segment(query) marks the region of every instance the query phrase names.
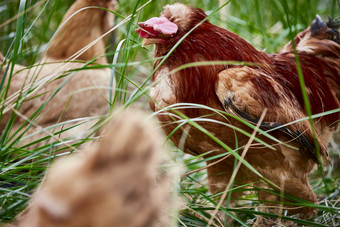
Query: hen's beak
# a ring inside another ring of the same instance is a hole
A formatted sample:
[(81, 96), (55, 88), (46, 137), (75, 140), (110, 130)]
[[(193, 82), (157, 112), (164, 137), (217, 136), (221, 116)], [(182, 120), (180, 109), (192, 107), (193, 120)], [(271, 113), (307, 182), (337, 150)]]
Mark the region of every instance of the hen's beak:
[(154, 17), (144, 22), (139, 22), (138, 24), (139, 28), (137, 29), (136, 30), (138, 34), (141, 38), (144, 38), (142, 45), (143, 47), (147, 45), (154, 44), (161, 44), (166, 42), (168, 38), (173, 37), (175, 33), (176, 34), (178, 30), (178, 26), (162, 15), (161, 17)]
[(145, 38), (142, 43), (142, 47), (146, 47), (145, 46), (153, 44), (157, 44), (164, 43), (164, 40), (160, 38)]

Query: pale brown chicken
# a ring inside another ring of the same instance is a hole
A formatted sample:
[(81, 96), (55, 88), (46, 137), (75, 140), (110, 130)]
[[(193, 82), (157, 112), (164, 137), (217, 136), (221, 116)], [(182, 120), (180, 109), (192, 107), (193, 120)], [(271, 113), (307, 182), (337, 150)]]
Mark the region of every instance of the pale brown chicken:
[[(195, 127), (186, 124), (178, 128), (181, 117), (171, 110), (174, 104), (183, 103), (201, 104), (219, 111), (218, 113), (207, 108), (193, 108), (184, 104), (176, 110), (186, 115), (234, 151), (238, 151), (240, 155), (249, 139), (241, 130), (252, 133), (253, 129), (232, 116), (236, 116), (254, 125), (259, 124), (261, 130), (270, 130), (271, 139), (258, 133), (257, 138), (265, 142), (267, 146), (254, 141), (246, 153), (245, 160), (252, 165), (259, 174), (242, 165), (237, 173), (234, 187), (257, 181), (256, 186), (275, 188), (261, 181), (262, 176), (272, 182), (287, 194), (314, 203), (318, 201), (309, 183), (307, 174), (313, 170), (318, 161), (317, 148), (328, 160), (327, 145), (333, 133), (337, 128), (339, 112), (314, 119), (317, 141), (315, 146), (311, 125), (308, 120), (285, 125), (307, 116), (299, 82), (294, 52), (290, 42), (280, 53), (268, 54), (257, 50), (242, 38), (231, 32), (212, 24), (206, 19), (207, 15), (200, 9), (177, 3), (165, 7), (160, 17), (139, 23), (138, 33), (144, 40), (143, 45), (155, 44), (155, 58), (170, 55), (161, 65), (161, 60), (157, 60), (155, 64), (156, 72), (152, 78), (157, 84), (149, 91), (152, 98), (151, 107), (154, 111), (159, 111), (158, 118), (167, 134), (173, 133), (171, 140), (191, 155), (199, 155), (207, 153), (206, 158), (229, 152), (208, 135)], [(340, 64), (339, 23), (331, 20), (326, 24), (318, 16), (309, 28), (298, 35), (295, 39), (310, 105), (313, 114), (321, 113), (339, 108)], [(207, 169), (210, 193), (216, 193), (223, 191), (229, 181), (234, 169), (234, 155), (228, 155), (220, 160), (209, 160)], [(203, 61), (234, 61), (251, 63), (247, 66), (219, 64), (191, 67), (170, 73), (174, 69), (188, 63)], [(315, 215), (315, 209), (306, 207), (291, 210), (291, 213), (301, 213), (305, 219)], [(260, 190), (258, 194), (259, 199), (265, 201), (282, 201), (279, 197)], [(188, 36), (169, 55), (169, 52), (184, 35)], [(238, 198), (241, 193), (233, 191), (232, 198)], [(259, 122), (260, 116), (267, 109), (263, 122)]]
[[(46, 104), (41, 112), (32, 122), (34, 126), (29, 129), (26, 135), (37, 133), (21, 143), (27, 144), (39, 137), (46, 136), (63, 129), (73, 126), (74, 122), (55, 127), (54, 124), (60, 123), (79, 118), (101, 116), (109, 112), (109, 106), (108, 102), (110, 87), (115, 87), (114, 83), (110, 84), (111, 70), (107, 68), (91, 69), (91, 67), (100, 64), (104, 66), (108, 63), (105, 54), (107, 35), (102, 38), (99, 37), (105, 34), (113, 27), (114, 19), (114, 14), (98, 7), (115, 10), (117, 4), (116, 0), (76, 0), (66, 13), (56, 34), (41, 60), (31, 67), (15, 65), (10, 82), (7, 98), (1, 102), (4, 107), (0, 125), (0, 131), (4, 130), (14, 109), (17, 116), (13, 126), (12, 133), (25, 122), (40, 108)], [(87, 131), (98, 119), (76, 126), (71, 130), (66, 130), (57, 136), (60, 139), (69, 137), (76, 138), (84, 137)], [(6, 84), (11, 74), (6, 70), (8, 62), (3, 61), (3, 65), (0, 76), (6, 76)], [(45, 133), (40, 129), (52, 126)]]
[(155, 122), (146, 119), (147, 115), (137, 110), (132, 110), (114, 115), (105, 132), (103, 138), (83, 151), (58, 160), (49, 168), (43, 182), (33, 195), (26, 210), (17, 217), (16, 221), (6, 227), (136, 227), (171, 226), (171, 212), (176, 204), (171, 191), (176, 171), (171, 167), (160, 166), (170, 163), (163, 144), (164, 138)]

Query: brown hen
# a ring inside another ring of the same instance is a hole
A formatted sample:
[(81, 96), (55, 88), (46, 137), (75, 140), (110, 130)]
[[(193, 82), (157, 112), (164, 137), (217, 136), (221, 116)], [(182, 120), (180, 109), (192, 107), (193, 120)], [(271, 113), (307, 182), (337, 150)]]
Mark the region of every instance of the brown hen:
[[(160, 17), (139, 23), (138, 34), (144, 39), (143, 45), (155, 44), (154, 54), (157, 58), (168, 55), (165, 60), (157, 60), (155, 64), (156, 72), (153, 77), (156, 84), (150, 91), (152, 99), (151, 108), (155, 111), (159, 111), (158, 118), (167, 134), (172, 134), (171, 139), (177, 146), (181, 146), (188, 154), (199, 155), (205, 154), (206, 158), (225, 153), (227, 155), (219, 160), (206, 161), (210, 193), (222, 192), (227, 185), (234, 170), (234, 157), (221, 146), (222, 141), (232, 150), (242, 152), (250, 137), (243, 132), (251, 133), (253, 129), (247, 124), (237, 119), (238, 117), (251, 124), (258, 124), (261, 129), (268, 132), (271, 137), (258, 133), (257, 138), (264, 142), (260, 143), (253, 143), (247, 151), (245, 161), (252, 165), (259, 174), (242, 164), (237, 173), (234, 186), (240, 186), (253, 182), (262, 187), (269, 187), (261, 179), (263, 177), (271, 181), (285, 193), (313, 203), (317, 203), (317, 198), (309, 184), (307, 174), (313, 170), (319, 160), (317, 150), (328, 159), (327, 145), (333, 133), (336, 129), (339, 113), (330, 114), (314, 119), (316, 143), (314, 143), (313, 131), (309, 120), (297, 121), (307, 117), (303, 96), (300, 85), (295, 55), (291, 43), (278, 53), (268, 54), (257, 50), (250, 44), (236, 34), (212, 24), (207, 20), (207, 15), (200, 9), (177, 3), (165, 7)], [(311, 108), (313, 114), (321, 113), (339, 108), (340, 63), (339, 24), (331, 20), (326, 24), (317, 16), (311, 26), (297, 36), (295, 42)], [(218, 63), (198, 66), (185, 67), (179, 71), (175, 69), (188, 63), (203, 62), (209, 61), (231, 61), (248, 63), (246, 65)], [(185, 114), (205, 130), (182, 125), (181, 114)], [(302, 207), (292, 210), (292, 213), (301, 213), (306, 217), (311, 217), (315, 212), (314, 208)], [(269, 201), (280, 201), (279, 197), (259, 190), (258, 195), (260, 200)], [(207, 107), (196, 108), (184, 103), (200, 104)], [(213, 140), (204, 130), (208, 131), (220, 141)], [(266, 108), (266, 112), (263, 121), (259, 121), (261, 115)], [(233, 192), (232, 197), (237, 198), (241, 193)], [(173, 47), (181, 41), (177, 48)], [(177, 111), (172, 111), (172, 106)], [(173, 106), (179, 103), (185, 104)]]
[(129, 110), (114, 116), (109, 124), (103, 138), (80, 153), (76, 153), (56, 161), (48, 170), (43, 182), (33, 195), (26, 210), (17, 217), (16, 222), (5, 226), (10, 227), (132, 227), (172, 226), (170, 214), (175, 204), (173, 200), (171, 191), (174, 180), (174, 169), (160, 165), (170, 162), (164, 152), (163, 142), (164, 138), (155, 122), (147, 119), (145, 114), (135, 110)]
[[(114, 83), (110, 85), (111, 71), (109, 68), (90, 69), (98, 64), (107, 65), (107, 60), (105, 54), (107, 35), (102, 38), (99, 37), (106, 33), (113, 27), (114, 17), (113, 13), (99, 7), (106, 8), (110, 10), (115, 10), (117, 0), (76, 0), (65, 15), (57, 32), (41, 61), (30, 67), (15, 65), (13, 72), (7, 71), (8, 62), (2, 60), (4, 66), (1, 71), (1, 77), (7, 77), (5, 86), (9, 87), (6, 99), (2, 100), (4, 108), (0, 123), (0, 132), (4, 130), (12, 114), (18, 115), (13, 124), (12, 133), (31, 117), (30, 122), (33, 126), (25, 134), (31, 136), (22, 143), (29, 143), (59, 130), (74, 127), (74, 123), (63, 123), (73, 119), (79, 119), (78, 123), (83, 122), (81, 118), (100, 116), (109, 112), (108, 102), (110, 86), (115, 87)], [(70, 136), (74, 138), (81, 138), (86, 131), (96, 122), (91, 121), (61, 133), (55, 138), (66, 138)], [(34, 113), (44, 106), (37, 117)], [(53, 126), (61, 122), (61, 127)], [(42, 145), (40, 143), (32, 146)], [(50, 125), (52, 128), (47, 129)]]

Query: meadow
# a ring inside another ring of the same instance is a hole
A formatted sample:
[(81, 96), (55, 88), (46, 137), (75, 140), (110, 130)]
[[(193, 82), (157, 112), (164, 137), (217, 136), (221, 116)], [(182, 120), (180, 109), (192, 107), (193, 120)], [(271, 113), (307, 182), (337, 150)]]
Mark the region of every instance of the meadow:
[[(251, 0), (232, 0), (228, 1), (218, 0), (177, 0), (203, 9), (208, 15), (212, 13), (210, 22), (234, 32), (246, 40), (258, 49), (269, 53), (278, 51), (300, 31), (309, 26), (317, 14), (325, 20), (329, 17), (336, 18), (340, 16), (340, 0)], [(142, 41), (135, 31), (139, 22), (159, 15), (165, 5), (177, 2), (170, 0), (148, 0), (120, 1), (116, 14), (115, 24), (123, 23), (115, 29), (106, 46), (106, 55), (109, 61), (109, 65), (96, 65), (97, 68), (109, 68), (118, 83), (108, 103), (111, 112), (133, 107), (142, 108), (151, 115), (148, 92), (154, 60), (152, 46), (142, 47)], [(24, 124), (14, 134), (11, 130), (16, 117), (12, 115), (0, 137), (0, 182), (17, 183), (16, 187), (0, 187), (0, 223), (11, 221), (27, 204), (32, 192), (42, 180), (46, 169), (54, 158), (69, 154), (76, 148), (96, 139), (96, 133), (107, 116), (105, 115), (97, 119), (98, 123), (89, 136), (68, 142), (67, 147), (63, 146), (63, 142), (51, 140), (51, 134), (30, 143), (32, 144), (45, 144), (33, 149), (29, 149), (18, 142), (30, 136)], [(22, 65), (30, 66), (39, 60), (47, 47), (66, 11), (72, 4), (73, 0), (0, 0), (0, 52), (9, 60)], [(210, 218), (209, 211), (214, 210), (218, 203), (215, 195), (210, 195), (207, 186), (207, 176), (204, 168), (205, 164), (204, 158), (187, 155), (168, 140), (167, 144), (171, 147), (171, 155), (174, 163), (179, 163), (184, 170), (175, 187), (183, 202), (177, 216), (173, 214), (178, 226), (206, 226)], [(309, 221), (295, 216), (282, 215), (281, 219), (290, 220), (302, 226), (340, 226), (340, 147), (340, 137), (338, 133), (328, 149), (334, 164), (323, 166), (322, 171), (316, 169), (310, 176), (310, 182), (319, 200), (319, 204), (311, 204), (296, 200), (303, 205), (318, 208), (318, 215)], [(255, 215), (274, 216), (259, 211), (259, 202), (256, 197), (256, 188), (249, 187), (247, 196), (240, 198), (240, 203), (234, 209), (222, 207), (218, 208), (226, 214), (234, 216), (233, 226), (246, 226), (256, 219)], [(1, 111), (4, 111), (4, 101), (6, 97), (6, 87), (4, 81), (0, 81)], [(45, 111), (40, 108), (30, 120), (36, 119)], [(81, 124), (88, 119), (82, 119), (74, 124)], [(211, 226), (223, 226), (222, 223), (215, 223)], [(73, 126), (69, 126), (61, 130), (70, 130)], [(223, 6), (218, 12), (213, 12), (221, 6)], [(59, 131), (53, 131), (54, 135), (58, 135)], [(32, 125), (41, 131), (45, 130)], [(124, 20), (131, 15), (130, 20)], [(4, 113), (0, 112), (0, 119)]]

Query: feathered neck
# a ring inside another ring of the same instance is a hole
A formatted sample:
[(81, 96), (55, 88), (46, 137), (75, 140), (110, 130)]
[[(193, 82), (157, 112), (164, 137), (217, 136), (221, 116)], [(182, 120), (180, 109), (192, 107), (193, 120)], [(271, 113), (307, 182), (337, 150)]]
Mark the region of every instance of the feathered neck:
[[(84, 8), (98, 5), (109, 8), (109, 2), (104, 1), (100, 4), (96, 1), (77, 1), (68, 11), (65, 15), (61, 23), (64, 24), (59, 30), (46, 52), (46, 57), (57, 59), (64, 60), (70, 57), (99, 37), (112, 27), (113, 19), (113, 15), (105, 10), (96, 8), (90, 8), (84, 9)], [(106, 38), (99, 40), (90, 48), (85, 52), (75, 59), (77, 60), (88, 61), (98, 58), (95, 62), (103, 64), (107, 63), (106, 57), (103, 57), (105, 53), (105, 48)]]
[[(203, 61), (233, 61), (265, 64), (271, 62), (266, 54), (257, 50), (242, 38), (231, 32), (213, 25), (208, 22), (205, 22), (189, 35), (175, 50), (164, 63), (170, 70), (172, 70), (184, 64)], [(215, 101), (212, 97), (218, 98), (214, 92), (214, 87), (217, 80), (218, 73), (224, 69), (236, 66), (232, 65), (222, 64), (224, 65), (209, 65), (186, 68), (174, 75), (170, 76), (176, 87), (175, 90), (178, 102), (185, 102), (209, 105), (211, 101)], [(174, 38), (166, 44), (156, 45), (155, 52), (155, 57), (164, 56), (179, 39)], [(155, 67), (161, 62), (157, 61)]]

